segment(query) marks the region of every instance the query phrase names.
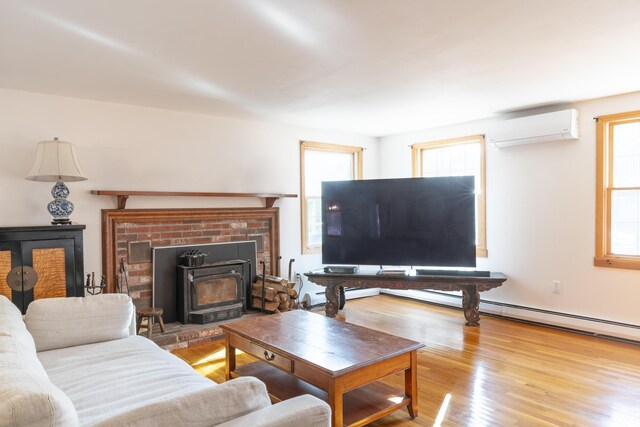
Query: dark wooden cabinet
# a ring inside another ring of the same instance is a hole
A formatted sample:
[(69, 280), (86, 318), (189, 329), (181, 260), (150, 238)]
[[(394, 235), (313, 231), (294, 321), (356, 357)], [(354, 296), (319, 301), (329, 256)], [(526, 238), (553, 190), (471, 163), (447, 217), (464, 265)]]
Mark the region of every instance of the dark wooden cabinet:
[(0, 227), (0, 293), (13, 301), (24, 313), (29, 303), (40, 298), (84, 296), (84, 286), (83, 235), (84, 225), (62, 225), (56, 226)]

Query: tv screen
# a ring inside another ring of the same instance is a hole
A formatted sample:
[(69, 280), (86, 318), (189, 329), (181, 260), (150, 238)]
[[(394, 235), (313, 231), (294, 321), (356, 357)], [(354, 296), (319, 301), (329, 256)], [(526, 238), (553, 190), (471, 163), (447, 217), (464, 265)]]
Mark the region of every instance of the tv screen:
[(474, 176), (446, 177), (322, 182), (322, 263), (329, 264), (466, 267), (476, 267), (475, 238), (475, 213)]

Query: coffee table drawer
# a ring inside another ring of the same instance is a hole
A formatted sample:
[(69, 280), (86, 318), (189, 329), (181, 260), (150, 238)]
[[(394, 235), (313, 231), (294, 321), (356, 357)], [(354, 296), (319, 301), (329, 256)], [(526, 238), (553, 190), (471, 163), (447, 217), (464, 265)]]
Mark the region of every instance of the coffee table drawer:
[(294, 360), (289, 359), (282, 355), (267, 349), (253, 342), (250, 342), (249, 353), (254, 356), (261, 360), (265, 361), (282, 369), (288, 372), (294, 372)]

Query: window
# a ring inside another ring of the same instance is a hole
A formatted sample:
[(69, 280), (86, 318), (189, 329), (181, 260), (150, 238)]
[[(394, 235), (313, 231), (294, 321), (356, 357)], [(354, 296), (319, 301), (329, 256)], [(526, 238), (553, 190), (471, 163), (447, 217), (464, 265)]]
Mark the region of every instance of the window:
[(596, 136), (597, 159), (596, 170), (596, 256), (593, 263), (597, 266), (634, 269), (640, 269), (640, 111), (630, 112), (597, 117)]
[(487, 257), (486, 237), (485, 160), (485, 140), (483, 135), (475, 135), (465, 137), (420, 143), (412, 145), (413, 177), (431, 177), (471, 175), (475, 177), (476, 213), (476, 256), (481, 257)]
[(322, 232), (321, 211), (321, 182), (330, 181), (362, 179), (362, 148), (305, 141), (301, 141), (300, 157), (301, 167), (301, 210), (302, 254), (317, 253), (321, 251)]

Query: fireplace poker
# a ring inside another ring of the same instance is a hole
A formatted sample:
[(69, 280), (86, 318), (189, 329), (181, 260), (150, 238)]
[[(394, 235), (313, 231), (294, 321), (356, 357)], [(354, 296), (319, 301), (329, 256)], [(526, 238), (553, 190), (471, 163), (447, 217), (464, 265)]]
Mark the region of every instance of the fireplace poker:
[(280, 277), (280, 264), (282, 257), (283, 256), (278, 255), (276, 259), (275, 274), (276, 277)]
[(262, 266), (262, 280), (261, 301), (261, 311), (264, 312), (265, 310), (265, 302), (266, 286), (265, 282), (266, 278), (266, 263), (262, 260), (261, 259), (260, 263)]
[(122, 287), (123, 281), (126, 286), (127, 295), (130, 295), (129, 288), (128, 278), (128, 274), (125, 263), (124, 258), (121, 258), (120, 261), (119, 271), (118, 278), (118, 285), (119, 289), (118, 292), (122, 294)]

